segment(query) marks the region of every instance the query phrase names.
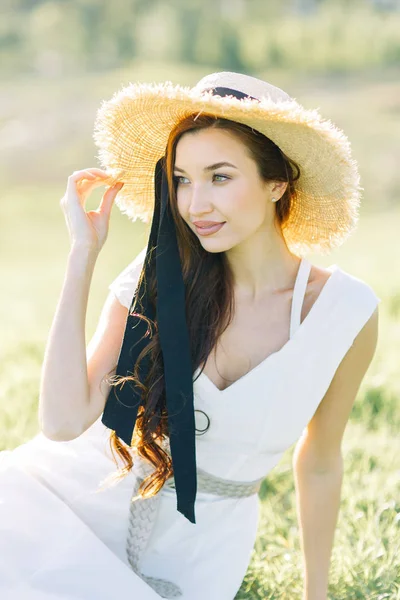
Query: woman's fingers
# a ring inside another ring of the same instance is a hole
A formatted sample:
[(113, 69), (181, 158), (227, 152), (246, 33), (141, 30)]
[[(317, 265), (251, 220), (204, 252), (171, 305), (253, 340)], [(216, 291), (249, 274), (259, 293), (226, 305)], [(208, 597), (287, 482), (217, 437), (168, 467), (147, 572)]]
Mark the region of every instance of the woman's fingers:
[[(66, 192), (60, 202), (66, 221), (72, 243), (82, 243), (100, 250), (107, 237), (111, 209), (116, 195), (123, 186), (122, 182), (114, 183), (112, 177), (102, 169), (88, 168), (73, 172), (68, 178)], [(102, 198), (99, 208), (95, 211), (85, 211), (85, 203), (93, 189), (102, 185), (107, 187)], [(109, 180), (113, 182), (112, 186), (106, 186)]]
[(78, 171), (74, 171), (69, 177), (68, 179), (75, 182), (81, 179), (88, 178), (92, 179), (99, 178), (109, 178), (110, 174), (101, 169), (95, 168), (89, 168), (87, 169), (83, 169)]
[[(107, 185), (107, 179), (111, 178), (110, 174), (101, 169), (95, 168), (88, 168), (75, 171), (68, 177), (67, 188), (67, 194), (72, 197), (75, 195), (75, 198), (83, 207), (89, 194), (93, 189), (102, 185)], [(76, 194), (72, 194), (74, 189), (75, 189)]]
[(105, 211), (108, 215), (111, 211), (112, 205), (117, 194), (123, 187), (124, 183), (118, 181), (116, 184), (108, 188), (104, 194), (101, 200), (98, 210), (100, 213)]

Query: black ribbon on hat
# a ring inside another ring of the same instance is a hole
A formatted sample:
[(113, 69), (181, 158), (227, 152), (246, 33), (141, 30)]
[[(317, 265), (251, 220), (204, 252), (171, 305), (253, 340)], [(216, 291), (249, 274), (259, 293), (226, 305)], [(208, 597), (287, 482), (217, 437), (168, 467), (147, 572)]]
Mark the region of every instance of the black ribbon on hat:
[[(186, 317), (185, 291), (174, 221), (170, 208), (168, 186), (163, 157), (156, 164), (154, 175), (155, 205), (144, 265), (144, 277), (133, 298), (131, 308), (137, 294), (141, 300), (142, 306), (141, 313), (157, 323), (164, 366), (165, 389), (171, 452), (178, 509), (190, 522), (195, 523), (195, 502), (197, 490), (197, 482), (192, 359)], [(114, 431), (130, 447), (141, 400), (141, 392), (131, 381), (121, 385), (111, 386), (102, 417), (102, 423)], [(140, 353), (148, 343), (146, 321), (129, 313), (115, 375), (133, 375), (132, 369)], [(150, 269), (154, 270), (154, 259), (157, 284), (157, 294), (156, 311), (150, 302), (146, 292), (146, 283)], [(231, 95), (239, 99), (247, 97), (258, 100), (231, 88), (215, 87), (203, 91), (212, 91), (214, 95), (224, 96)], [(139, 374), (147, 374), (149, 367), (149, 355), (140, 362)]]
[(237, 90), (225, 87), (218, 86), (220, 87), (210, 87), (202, 91), (207, 92), (212, 91), (213, 95), (217, 95), (222, 97), (227, 96), (233, 96), (238, 99), (248, 98), (259, 101), (259, 99)]

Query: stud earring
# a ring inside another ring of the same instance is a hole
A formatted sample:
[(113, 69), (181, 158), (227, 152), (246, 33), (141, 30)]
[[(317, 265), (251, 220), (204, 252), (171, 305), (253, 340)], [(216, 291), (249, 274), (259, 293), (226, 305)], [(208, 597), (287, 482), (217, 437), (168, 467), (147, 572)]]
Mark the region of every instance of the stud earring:
[(272, 202), (276, 202), (280, 199), (273, 197), (272, 197), (271, 200)]

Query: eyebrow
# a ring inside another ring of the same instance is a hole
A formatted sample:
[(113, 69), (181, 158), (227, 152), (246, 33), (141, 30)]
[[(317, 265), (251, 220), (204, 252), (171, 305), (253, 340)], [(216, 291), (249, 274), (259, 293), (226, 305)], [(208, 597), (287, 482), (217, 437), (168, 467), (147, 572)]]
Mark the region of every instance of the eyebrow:
[[(215, 169), (225, 166), (232, 167), (236, 169), (238, 168), (234, 165), (228, 162), (219, 162), (208, 166), (203, 169), (205, 172), (214, 170)], [(180, 168), (175, 166), (174, 169), (177, 171), (185, 173), (185, 171), (184, 170)]]

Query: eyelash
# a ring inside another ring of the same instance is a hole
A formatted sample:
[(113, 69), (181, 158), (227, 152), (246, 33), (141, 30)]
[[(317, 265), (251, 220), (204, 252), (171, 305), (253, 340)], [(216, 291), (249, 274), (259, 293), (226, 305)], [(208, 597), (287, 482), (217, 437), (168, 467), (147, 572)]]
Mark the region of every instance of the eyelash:
[[(182, 183), (179, 180), (182, 178), (184, 178), (184, 176), (173, 176), (174, 181), (178, 184)], [(213, 178), (214, 177), (222, 177), (226, 179), (226, 180), (231, 179), (230, 177), (220, 174), (214, 174)]]

